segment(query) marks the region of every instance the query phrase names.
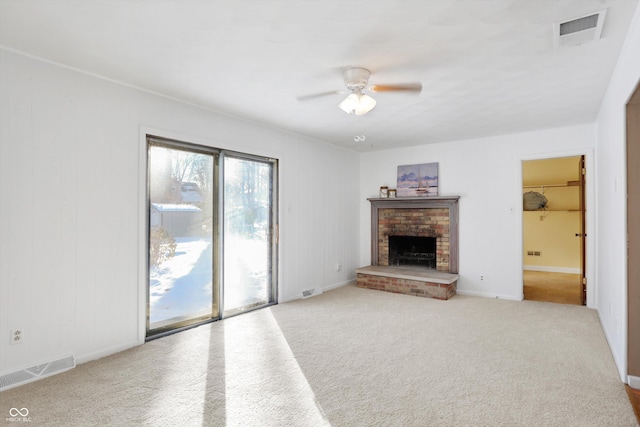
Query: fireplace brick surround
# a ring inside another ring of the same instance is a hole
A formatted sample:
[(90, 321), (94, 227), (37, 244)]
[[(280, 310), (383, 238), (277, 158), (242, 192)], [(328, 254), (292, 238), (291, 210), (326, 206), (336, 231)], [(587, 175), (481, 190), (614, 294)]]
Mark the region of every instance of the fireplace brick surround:
[(389, 236), (403, 236), (436, 237), (436, 270), (449, 272), (449, 214), (448, 209), (428, 208), (419, 209), (383, 208), (378, 211), (378, 225), (377, 234), (378, 250), (377, 265), (389, 265)]
[[(458, 196), (444, 197), (434, 197), (392, 198), (376, 198), (368, 199), (371, 203), (371, 266), (357, 269), (357, 286), (366, 288), (446, 300), (456, 294), (458, 265)], [(418, 266), (389, 266), (389, 236), (436, 237), (436, 270)]]

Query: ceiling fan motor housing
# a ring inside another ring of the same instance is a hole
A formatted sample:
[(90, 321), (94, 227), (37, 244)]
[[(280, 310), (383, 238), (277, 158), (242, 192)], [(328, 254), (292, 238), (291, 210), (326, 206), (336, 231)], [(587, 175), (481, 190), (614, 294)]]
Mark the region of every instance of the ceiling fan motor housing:
[(361, 92), (367, 86), (370, 75), (370, 71), (367, 69), (359, 67), (353, 67), (344, 70), (343, 75), (345, 84), (348, 89), (353, 92)]

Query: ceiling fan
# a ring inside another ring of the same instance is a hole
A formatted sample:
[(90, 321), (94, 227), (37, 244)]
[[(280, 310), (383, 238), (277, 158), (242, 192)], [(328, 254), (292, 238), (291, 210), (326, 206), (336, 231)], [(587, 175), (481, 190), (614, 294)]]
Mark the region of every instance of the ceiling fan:
[[(360, 67), (351, 67), (343, 70), (344, 83), (349, 94), (338, 106), (349, 115), (364, 115), (373, 109), (377, 102), (370, 96), (363, 92), (368, 91), (373, 93), (384, 92), (407, 92), (420, 93), (422, 89), (422, 83), (391, 84), (385, 85), (374, 85), (368, 86), (368, 81), (371, 73), (368, 69)], [(302, 101), (334, 94), (344, 93), (344, 90), (337, 90), (302, 96), (296, 98), (300, 101)]]

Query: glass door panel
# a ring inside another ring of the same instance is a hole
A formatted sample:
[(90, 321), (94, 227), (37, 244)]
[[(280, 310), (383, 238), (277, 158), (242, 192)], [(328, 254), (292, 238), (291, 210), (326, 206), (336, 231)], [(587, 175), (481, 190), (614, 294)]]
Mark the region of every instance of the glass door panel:
[(224, 317), (230, 315), (274, 302), (273, 282), (273, 241), (274, 229), (273, 214), (274, 164), (268, 161), (227, 155), (224, 159), (223, 168), (223, 195), (224, 199), (223, 222), (224, 295), (223, 300)]
[(150, 143), (148, 155), (149, 195), (149, 272), (148, 330), (150, 335), (216, 317), (214, 290), (214, 244), (213, 240), (214, 220), (214, 192), (213, 173), (216, 154), (198, 152), (183, 148)]

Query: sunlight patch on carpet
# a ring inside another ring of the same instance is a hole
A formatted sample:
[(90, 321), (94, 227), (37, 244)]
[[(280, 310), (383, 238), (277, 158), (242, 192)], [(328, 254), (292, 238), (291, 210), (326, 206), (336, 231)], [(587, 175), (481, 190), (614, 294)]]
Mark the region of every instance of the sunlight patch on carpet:
[(291, 422), (299, 424), (300, 420), (305, 420), (304, 425), (323, 426), (330, 425), (321, 408), (312, 389), (297, 362), (270, 309), (265, 309), (243, 317), (242, 321), (236, 318), (226, 320), (224, 329), (226, 404), (226, 425), (287, 425)]

